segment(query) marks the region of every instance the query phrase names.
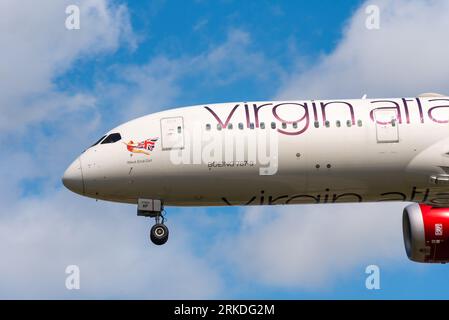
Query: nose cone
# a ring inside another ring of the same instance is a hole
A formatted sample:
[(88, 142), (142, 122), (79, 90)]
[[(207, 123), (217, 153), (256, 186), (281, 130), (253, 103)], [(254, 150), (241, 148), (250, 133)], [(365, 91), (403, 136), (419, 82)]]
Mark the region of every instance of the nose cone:
[(81, 162), (80, 158), (77, 158), (66, 170), (62, 178), (62, 181), (65, 187), (73, 192), (80, 194), (84, 194), (84, 184), (82, 170)]

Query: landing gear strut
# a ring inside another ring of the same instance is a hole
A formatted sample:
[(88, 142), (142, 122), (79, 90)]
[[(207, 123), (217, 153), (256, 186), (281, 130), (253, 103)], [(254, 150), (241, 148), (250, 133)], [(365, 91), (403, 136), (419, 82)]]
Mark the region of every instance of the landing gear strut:
[(153, 244), (158, 245), (162, 245), (166, 243), (168, 239), (169, 233), (169, 229), (164, 225), (165, 219), (162, 212), (164, 212), (162, 203), (160, 200), (150, 199), (138, 199), (138, 206), (137, 215), (140, 216), (155, 218), (155, 223), (152, 227), (150, 231), (150, 239)]

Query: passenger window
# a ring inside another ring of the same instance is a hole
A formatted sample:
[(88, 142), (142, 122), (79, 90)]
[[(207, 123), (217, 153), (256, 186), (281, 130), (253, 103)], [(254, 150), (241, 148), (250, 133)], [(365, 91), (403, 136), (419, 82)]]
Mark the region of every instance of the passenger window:
[(261, 129), (265, 129), (265, 124), (266, 123), (262, 122), (261, 121), (260, 126)]
[(211, 125), (210, 124), (206, 124), (206, 130), (209, 131), (211, 130)]
[(282, 124), (282, 128), (285, 129), (287, 128), (287, 125), (284, 121)]
[(347, 120), (346, 125), (347, 123), (347, 127), (351, 127), (352, 124), (350, 120)]
[(338, 128), (341, 127), (341, 123), (338, 119), (336, 122), (336, 125)]
[(325, 122), (325, 127), (328, 128), (330, 127), (330, 123), (327, 119)]
[(272, 129), (276, 129), (276, 123), (275, 122), (271, 122), (271, 127)]
[(250, 123), (250, 129), (254, 129), (254, 123)]
[(114, 143), (120, 140), (121, 140), (121, 135), (118, 133), (112, 133), (104, 139), (101, 143), (101, 144), (105, 144)]
[(358, 126), (361, 127), (362, 127), (362, 120), (358, 120)]
[(105, 135), (103, 136), (99, 139), (92, 145), (90, 146), (92, 147), (97, 145), (107, 136)]
[(227, 128), (231, 130), (233, 129), (233, 127), (232, 123), (229, 123)]
[(298, 125), (298, 123), (296, 122), (293, 123), (293, 128), (296, 129), (297, 129)]
[(320, 122), (316, 121), (314, 123), (315, 128), (319, 128), (319, 123)]
[(217, 124), (217, 130), (220, 131), (222, 130), (222, 126), (219, 124)]
[(178, 126), (177, 128), (177, 132), (180, 133), (181, 133), (182, 128), (180, 127), (182, 126)]
[(242, 130), (243, 130), (244, 126), (243, 123), (239, 123), (238, 126), (239, 129)]

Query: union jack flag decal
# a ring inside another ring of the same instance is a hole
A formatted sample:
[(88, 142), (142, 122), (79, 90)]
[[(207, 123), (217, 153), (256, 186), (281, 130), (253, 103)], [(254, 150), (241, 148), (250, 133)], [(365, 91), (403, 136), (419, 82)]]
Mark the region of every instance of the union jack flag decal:
[(149, 151), (153, 151), (155, 145), (158, 140), (158, 138), (152, 138), (136, 143), (132, 141), (132, 140), (127, 143), (126, 142), (127, 150), (133, 153), (143, 153), (149, 155), (150, 155)]

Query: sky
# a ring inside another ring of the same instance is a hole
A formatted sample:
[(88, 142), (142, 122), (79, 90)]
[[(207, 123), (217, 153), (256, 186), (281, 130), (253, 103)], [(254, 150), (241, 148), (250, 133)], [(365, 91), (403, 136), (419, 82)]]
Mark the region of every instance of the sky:
[[(136, 206), (98, 201), (73, 194), (62, 186), (61, 177), (66, 167), (88, 146), (110, 129), (127, 120), (161, 110), (181, 106), (232, 101), (341, 98), (414, 96), (424, 92), (449, 93), (449, 42), (445, 41), (449, 27), (449, 3), (445, 1), (416, 0), (374, 1), (263, 1), (205, 0), (187, 1), (39, 0), (2, 0), (0, 4), (0, 174), (0, 298), (82, 299), (342, 299), (449, 298), (448, 266), (416, 264), (408, 260), (403, 247), (401, 219), (405, 203), (283, 206), (268, 207), (168, 208), (169, 242), (161, 247), (151, 245), (147, 237), (152, 220), (136, 216)], [(66, 290), (66, 270), (68, 265), (77, 265), (80, 271), (80, 290)], [(380, 290), (366, 289), (366, 266), (377, 265), (380, 271)], [(68, 30), (65, 24), (69, 4), (80, 8), (80, 29)], [(368, 22), (373, 4), (379, 11), (379, 28), (367, 28)]]

